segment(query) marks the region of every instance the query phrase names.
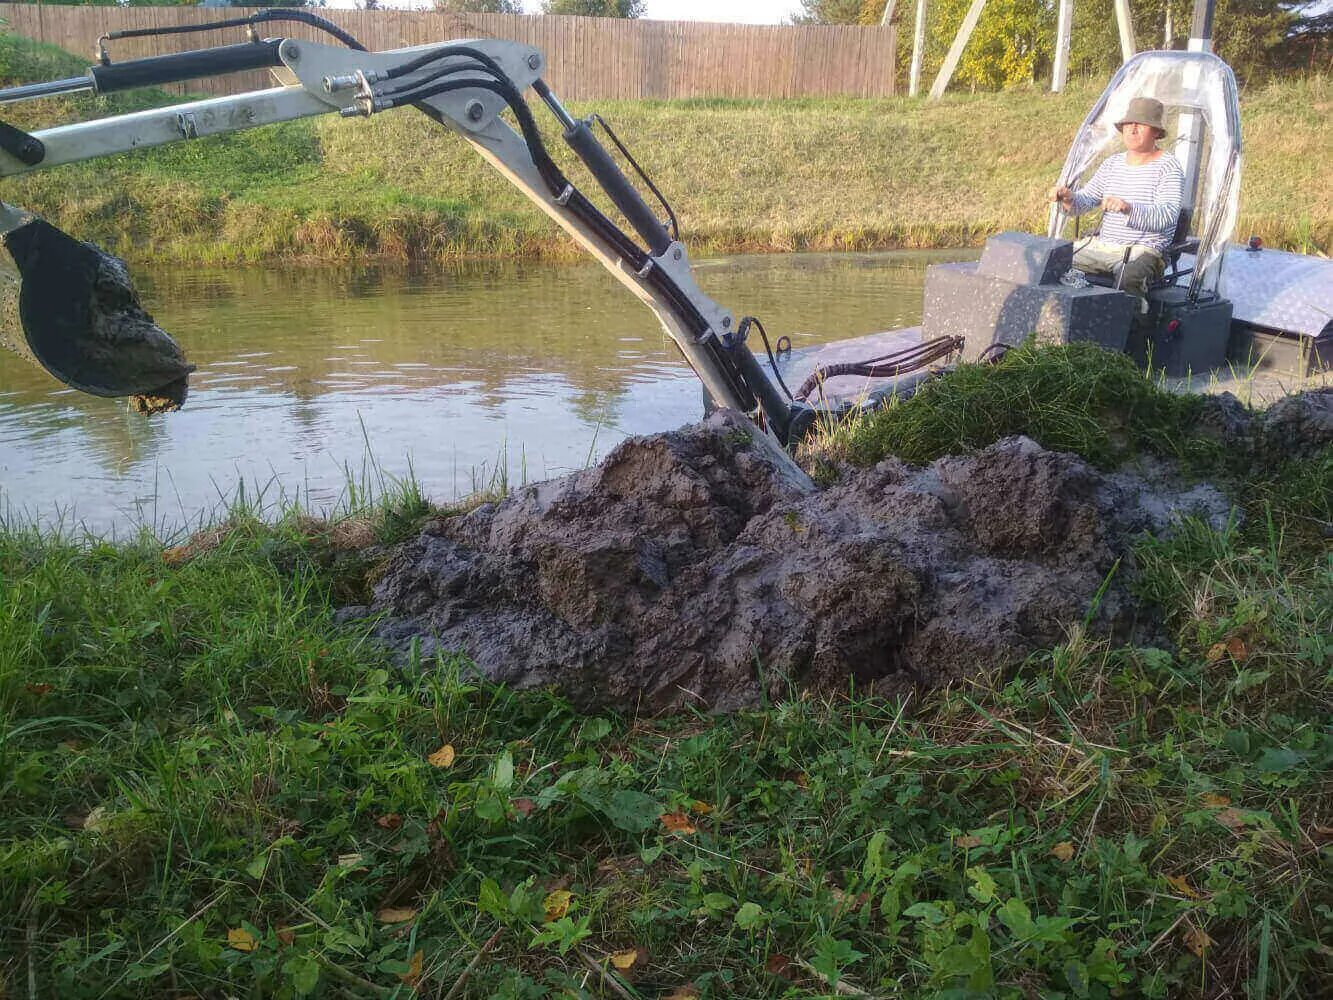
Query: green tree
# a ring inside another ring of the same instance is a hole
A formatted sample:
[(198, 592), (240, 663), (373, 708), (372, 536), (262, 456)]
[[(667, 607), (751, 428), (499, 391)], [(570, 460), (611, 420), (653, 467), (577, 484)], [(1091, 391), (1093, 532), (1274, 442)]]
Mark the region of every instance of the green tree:
[[(955, 70), (954, 81), (964, 86), (988, 90), (1031, 83), (1049, 68), (1053, 54), (1055, 18), (1054, 0), (988, 0)], [(941, 64), (971, 4), (971, 0), (934, 0), (927, 24), (927, 63), (934, 70)]]
[(636, 18), (642, 15), (647, 0), (543, 0), (543, 12), (547, 14), (556, 14), (619, 18)]
[[(801, 10), (792, 17), (793, 24), (845, 24), (864, 23), (861, 19), (863, 5), (862, 0), (800, 0)], [(879, 3), (879, 8), (882, 13), (883, 3)]]
[(452, 13), (494, 13), (517, 14), (523, 13), (523, 8), (520, 0), (434, 0), (434, 7), (436, 11)]
[[(1318, 0), (1294, 4), (1288, 0), (1218, 0), (1214, 23), (1214, 49), (1245, 83), (1283, 72), (1328, 69), (1330, 37), (1333, 29)], [(984, 90), (1046, 81), (1052, 66), (1057, 0), (989, 0), (955, 70), (954, 85)], [(1104, 82), (1120, 64), (1121, 53), (1112, 0), (1075, 0), (1073, 11), (1070, 75)], [(1138, 49), (1184, 48), (1190, 32), (1194, 0), (1130, 0)], [(927, 81), (937, 72), (972, 0), (930, 0), (922, 72)], [(885, 0), (803, 0), (802, 23), (880, 23)], [(913, 2), (898, 0), (898, 66), (906, 67), (910, 58)], [(1166, 35), (1168, 6), (1172, 17), (1170, 39)]]

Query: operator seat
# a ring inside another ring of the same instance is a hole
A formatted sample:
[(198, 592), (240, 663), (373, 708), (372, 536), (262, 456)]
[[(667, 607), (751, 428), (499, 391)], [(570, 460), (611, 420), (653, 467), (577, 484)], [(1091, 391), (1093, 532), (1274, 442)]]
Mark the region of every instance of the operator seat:
[[(1193, 213), (1192, 207), (1186, 206), (1181, 208), (1171, 244), (1162, 252), (1165, 267), (1163, 275), (1150, 285), (1148, 291), (1168, 287), (1175, 284), (1177, 280), (1192, 273), (1192, 267), (1180, 271), (1179, 264), (1180, 257), (1185, 253), (1196, 253), (1199, 246), (1199, 238), (1190, 236)], [(1117, 287), (1118, 275), (1099, 274), (1085, 274), (1085, 278), (1090, 284), (1110, 288)], [(1098, 231), (1088, 238), (1095, 238)]]
[(1190, 206), (1182, 206), (1172, 242), (1163, 252), (1165, 267), (1163, 276), (1153, 283), (1149, 290), (1174, 285), (1178, 278), (1189, 275), (1193, 271), (1192, 267), (1183, 271), (1179, 270), (1179, 260), (1183, 253), (1197, 254), (1200, 243), (1199, 237), (1190, 237), (1190, 230), (1194, 209)]

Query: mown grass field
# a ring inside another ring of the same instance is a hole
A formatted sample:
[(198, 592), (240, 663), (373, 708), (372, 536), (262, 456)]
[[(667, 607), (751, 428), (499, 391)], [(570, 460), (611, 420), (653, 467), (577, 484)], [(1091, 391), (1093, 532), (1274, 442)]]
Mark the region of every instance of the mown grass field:
[[(613, 124), (673, 203), (688, 247), (697, 252), (865, 249), (967, 245), (1003, 228), (1045, 229), (1045, 193), (1053, 184), (1072, 136), (1103, 83), (1096, 81), (1055, 96), (1030, 91), (950, 96), (935, 106), (906, 99), (858, 100), (612, 102), (572, 108), (579, 115), (596, 109)], [(280, 257), (345, 258), (370, 254), (404, 257), (577, 255), (572, 242), (458, 139), (414, 112), (400, 111), (356, 121), (322, 118), (52, 170), (6, 184), (5, 198), (40, 212), (65, 229), (133, 260), (224, 261)], [(1269, 245), (1328, 253), (1333, 247), (1333, 196), (1325, 175), (1333, 154), (1330, 80), (1318, 75), (1248, 91), (1241, 100), (1246, 157), (1238, 236), (1259, 233)], [(72, 55), (0, 35), (0, 81), (25, 82), (81, 74), (86, 64)], [(154, 98), (143, 93), (107, 99), (63, 99), (9, 107), (15, 123), (29, 128), (140, 105)], [(567, 167), (572, 159), (556, 134), (548, 135), (554, 155)]]
[(1089, 349), (1020, 350), (995, 369), (963, 368), (928, 391), (828, 441), (806, 460), (872, 462), (890, 452), (921, 462), (1020, 430), (1108, 466), (1137, 455), (1160, 455), (1231, 486), (1241, 507), (1225, 531), (1189, 522), (1171, 539), (1143, 539), (1132, 560), (1138, 593), (1162, 615), (1160, 638), (1117, 648), (1074, 626), (1066, 642), (1007, 674), (902, 699), (802, 696), (727, 717), (637, 718), (628, 705), (581, 717), (552, 692), (516, 693), (470, 681), (461, 660), (392, 666), (357, 627), (334, 626), (333, 607), (360, 598), (376, 566), (358, 547), (407, 536), (431, 509), (409, 484), (374, 509), (330, 527), (295, 514), (268, 526), (243, 511), (187, 549), (36, 536), (17, 525), (0, 530), (0, 996), (691, 997), (1315, 997), (1332, 972), (1333, 568), (1326, 535), (1333, 516), (1333, 448), (1296, 462), (1229, 452), (1195, 426), (1199, 400), (1159, 393), (1120, 359)]

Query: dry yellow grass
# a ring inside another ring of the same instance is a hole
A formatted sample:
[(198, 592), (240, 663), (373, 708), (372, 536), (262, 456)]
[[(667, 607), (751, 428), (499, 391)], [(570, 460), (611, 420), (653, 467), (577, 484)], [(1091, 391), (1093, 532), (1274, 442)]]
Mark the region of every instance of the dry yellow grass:
[[(855, 250), (976, 244), (999, 229), (1042, 230), (1046, 219), (1045, 193), (1054, 181), (1071, 138), (1101, 84), (1083, 83), (1058, 96), (1034, 90), (951, 96), (936, 104), (907, 99), (706, 100), (602, 103), (596, 107), (618, 130), (676, 208), (686, 243), (696, 252)], [(556, 227), (457, 138), (416, 113), (401, 111), (357, 121), (323, 118), (68, 167), (13, 181), (5, 196), (46, 215), (63, 228), (133, 259), (256, 260), (278, 257), (425, 257), (575, 255), (579, 252)], [(1330, 79), (1314, 76), (1275, 83), (1242, 95), (1246, 156), (1238, 239), (1258, 232), (1269, 245), (1326, 253), (1333, 249), (1333, 192), (1325, 179), (1333, 154)], [(86, 115), (99, 110), (87, 102), (63, 101), (24, 114)], [(577, 182), (582, 176), (553, 128), (548, 145)]]

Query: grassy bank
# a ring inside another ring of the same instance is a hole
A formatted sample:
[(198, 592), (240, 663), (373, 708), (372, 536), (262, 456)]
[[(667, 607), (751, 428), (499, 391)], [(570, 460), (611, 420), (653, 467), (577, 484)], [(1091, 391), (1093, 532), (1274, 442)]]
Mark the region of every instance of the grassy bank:
[[(910, 100), (682, 101), (597, 104), (673, 202), (687, 243), (695, 252), (864, 249), (964, 245), (1002, 228), (1045, 229), (1047, 191), (1096, 90), (1084, 84), (1058, 96), (1028, 92), (950, 96), (936, 106)], [(457, 139), (416, 113), (401, 111), (358, 122), (328, 117), (63, 168), (6, 184), (6, 199), (41, 212), (66, 229), (135, 260), (232, 260), (292, 256), (341, 259), (369, 253), (401, 257), (574, 255), (578, 252), (549, 221)], [(1241, 103), (1247, 151), (1239, 233), (1261, 233), (1270, 245), (1327, 252), (1333, 247), (1333, 199), (1320, 164), (1333, 160), (1333, 134), (1328, 127), (1330, 81), (1314, 76), (1248, 92)], [(54, 78), (83, 72), (79, 58), (0, 35), (0, 78), (7, 82)], [(28, 127), (144, 103), (147, 95), (107, 100), (56, 100), (11, 107), (16, 123)], [(561, 141), (552, 135), (551, 147), (562, 164), (569, 162)]]
[[(1170, 541), (1145, 540), (1136, 553), (1139, 591), (1162, 611), (1165, 634), (1149, 647), (1113, 648), (1079, 631), (1010, 674), (897, 702), (849, 692), (824, 702), (799, 696), (735, 717), (581, 717), (551, 693), (516, 693), (470, 682), (456, 660), (393, 668), (358, 629), (334, 626), (332, 607), (359, 598), (376, 566), (357, 547), (406, 535), (428, 510), (410, 488), (377, 513), (330, 528), (295, 515), (269, 527), (242, 513), (190, 549), (39, 538), (17, 527), (0, 532), (0, 996), (246, 995), (579, 997), (1034, 996), (1312, 996), (1330, 968), (1329, 807), (1333, 578), (1326, 542), (1333, 450), (1301, 462), (1247, 466), (1187, 427), (1199, 404), (1165, 397), (1094, 352), (1016, 353), (1000, 368), (1014, 427), (1044, 438), (1124, 394), (1111, 453), (1092, 422), (1063, 442), (1106, 464), (1129, 452), (1173, 454), (1234, 484), (1245, 518), (1221, 533), (1193, 523)], [(841, 454), (865, 462), (892, 451), (919, 459), (986, 442), (983, 428), (998, 399), (964, 371), (895, 416), (912, 432), (895, 438), (868, 422)]]

